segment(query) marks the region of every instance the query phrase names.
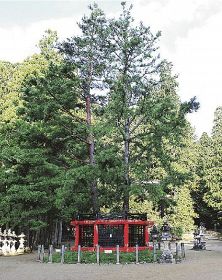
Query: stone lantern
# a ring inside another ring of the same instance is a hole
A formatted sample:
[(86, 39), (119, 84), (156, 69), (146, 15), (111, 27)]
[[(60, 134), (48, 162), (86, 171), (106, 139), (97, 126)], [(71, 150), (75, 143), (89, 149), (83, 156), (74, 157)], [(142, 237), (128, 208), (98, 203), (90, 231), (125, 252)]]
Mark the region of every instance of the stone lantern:
[(205, 232), (205, 228), (203, 223), (200, 223), (200, 224), (199, 228), (195, 230), (194, 235), (194, 244), (193, 249), (196, 250), (206, 250)]
[(168, 222), (164, 222), (164, 223), (161, 228), (161, 241), (163, 242), (164, 246), (163, 252), (160, 258), (160, 262), (163, 263), (172, 263), (173, 261), (173, 255), (170, 249), (170, 242), (172, 239), (171, 231), (171, 227), (169, 226)]

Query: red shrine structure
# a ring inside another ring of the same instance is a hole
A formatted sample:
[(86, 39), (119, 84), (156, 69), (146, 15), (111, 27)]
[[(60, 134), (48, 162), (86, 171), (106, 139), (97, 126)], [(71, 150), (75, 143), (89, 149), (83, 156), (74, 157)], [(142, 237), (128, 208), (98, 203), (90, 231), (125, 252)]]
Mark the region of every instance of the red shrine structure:
[(123, 252), (130, 252), (135, 251), (135, 246), (138, 245), (138, 249), (141, 250), (147, 249), (149, 246), (149, 228), (153, 226), (154, 222), (147, 219), (146, 214), (130, 214), (126, 215), (108, 215), (104, 216), (100, 215), (79, 215), (76, 219), (71, 222), (71, 224), (74, 228), (74, 246), (70, 249), (74, 251), (78, 250), (78, 246), (81, 245), (81, 250), (90, 251), (94, 251), (99, 244), (101, 251), (108, 250), (116, 250), (116, 245), (119, 245), (119, 250)]

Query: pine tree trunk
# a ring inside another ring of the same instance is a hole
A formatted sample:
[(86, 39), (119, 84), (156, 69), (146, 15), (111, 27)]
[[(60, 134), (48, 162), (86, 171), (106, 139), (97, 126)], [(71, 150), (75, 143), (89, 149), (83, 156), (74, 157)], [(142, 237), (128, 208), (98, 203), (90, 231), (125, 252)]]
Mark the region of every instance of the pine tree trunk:
[(130, 155), (129, 157), (130, 151), (130, 131), (129, 118), (127, 118), (125, 125), (125, 130), (124, 149), (124, 160), (125, 168), (124, 172), (125, 182), (124, 194), (123, 207), (124, 212), (126, 215), (129, 211), (129, 194), (130, 180), (129, 169), (129, 165)]
[(57, 247), (58, 243), (58, 222), (56, 219), (54, 230), (54, 238), (53, 245), (56, 245)]
[(27, 247), (30, 247), (31, 242), (30, 241), (30, 228), (27, 228), (26, 238), (27, 242)]
[(59, 224), (59, 228), (58, 241), (58, 245), (61, 245), (62, 239), (63, 225), (62, 221), (60, 221)]
[[(89, 151), (90, 165), (94, 166), (95, 164), (95, 150), (94, 139), (91, 130), (91, 104), (90, 95), (87, 95), (86, 100), (86, 119), (88, 127), (90, 132), (89, 133), (88, 141), (89, 147)], [(96, 180), (93, 180), (91, 183), (91, 188), (92, 202), (93, 212), (96, 213), (98, 212), (98, 199), (97, 184)]]

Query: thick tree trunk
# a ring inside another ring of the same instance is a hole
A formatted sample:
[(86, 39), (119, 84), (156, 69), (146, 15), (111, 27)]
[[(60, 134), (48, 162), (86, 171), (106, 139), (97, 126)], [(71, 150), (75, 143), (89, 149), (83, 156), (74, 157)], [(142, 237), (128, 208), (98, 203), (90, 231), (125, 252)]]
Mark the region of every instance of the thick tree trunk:
[[(86, 100), (86, 119), (88, 127), (90, 132), (89, 133), (88, 141), (89, 147), (89, 153), (90, 165), (94, 166), (95, 164), (95, 150), (94, 139), (91, 130), (91, 104), (90, 95), (87, 95)], [(97, 184), (96, 180), (93, 180), (91, 183), (91, 188), (92, 202), (93, 212), (96, 213), (98, 212), (98, 197)]]
[(125, 126), (125, 130), (124, 149), (124, 162), (125, 168), (124, 172), (125, 182), (124, 194), (123, 207), (124, 212), (126, 215), (129, 211), (129, 197), (130, 179), (129, 170), (130, 152), (130, 126), (129, 117), (126, 121)]
[(58, 221), (56, 220), (54, 228), (53, 244), (54, 245), (56, 245), (57, 247), (58, 243)]
[(59, 226), (58, 241), (58, 245), (61, 245), (62, 241), (63, 226), (63, 225), (62, 221), (59, 221)]

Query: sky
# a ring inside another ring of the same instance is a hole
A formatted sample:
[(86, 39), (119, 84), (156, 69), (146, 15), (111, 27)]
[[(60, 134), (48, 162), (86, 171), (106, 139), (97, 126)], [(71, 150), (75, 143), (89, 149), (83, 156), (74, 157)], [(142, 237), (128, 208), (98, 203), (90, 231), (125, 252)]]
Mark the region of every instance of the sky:
[[(203, 132), (211, 133), (215, 109), (222, 104), (221, 79), (222, 81), (222, 41), (221, 37), (222, 17), (222, 0), (133, 0), (125, 2), (133, 5), (133, 16), (137, 22), (143, 21), (145, 25), (149, 25), (154, 33), (160, 30), (162, 33), (159, 43), (161, 57), (173, 63), (173, 71), (179, 75), (178, 80), (179, 84), (178, 93), (183, 101), (188, 100), (195, 95), (200, 103), (200, 109), (195, 113), (189, 115), (188, 118), (195, 130), (197, 137), (200, 137)], [(36, 1), (29, 0), (23, 1), (4, 1), (0, 0), (0, 60), (5, 60), (13, 62), (20, 62), (27, 57), (38, 51), (36, 45), (41, 38), (45, 30), (49, 29), (56, 30), (61, 40), (74, 35), (79, 32), (77, 24), (83, 15), (88, 13), (88, 5), (94, 1), (84, 0), (57, 1), (51, 0), (46, 1), (42, 0)], [(109, 17), (118, 16), (121, 10), (121, 0), (99, 0), (96, 1)]]

